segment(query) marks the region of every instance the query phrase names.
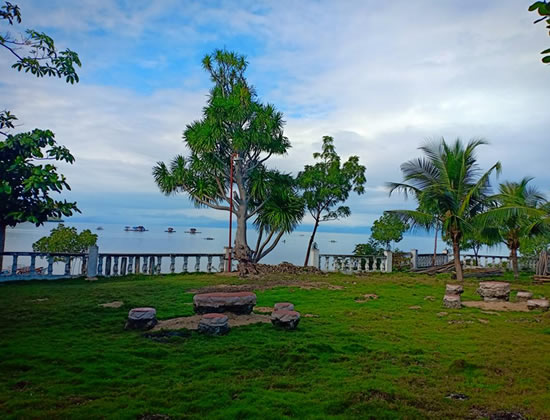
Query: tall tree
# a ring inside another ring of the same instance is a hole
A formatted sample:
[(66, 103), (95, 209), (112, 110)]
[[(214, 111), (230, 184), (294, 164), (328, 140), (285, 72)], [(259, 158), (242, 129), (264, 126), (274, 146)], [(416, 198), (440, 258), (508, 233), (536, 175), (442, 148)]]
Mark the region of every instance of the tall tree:
[[(176, 156), (169, 165), (159, 161), (153, 169), (154, 178), (160, 190), (167, 195), (180, 192), (187, 193), (196, 206), (231, 212), (237, 217), (237, 231), (235, 237), (235, 256), (244, 266), (252, 260), (252, 252), (247, 243), (247, 221), (257, 215), (267, 203), (275, 184), (269, 181), (275, 177), (275, 171), (266, 168), (266, 161), (272, 156), (285, 154), (290, 147), (290, 142), (284, 135), (283, 129), (284, 123), (282, 115), (273, 105), (260, 103), (253, 87), (249, 85), (245, 77), (247, 63), (244, 56), (223, 50), (217, 50), (203, 58), (203, 66), (213, 82), (202, 119), (187, 125), (183, 135), (184, 142), (190, 151), (189, 157)], [(231, 177), (235, 186), (232, 208), (230, 204)]]
[(383, 244), (386, 250), (390, 250), (392, 241), (393, 242), (399, 243), (403, 238), (403, 233), (407, 231), (409, 228), (408, 224), (402, 221), (399, 217), (394, 214), (384, 212), (383, 216), (374, 221), (371, 231), (372, 237), (377, 241)]
[(342, 164), (340, 156), (336, 153), (333, 138), (329, 136), (323, 136), (322, 152), (317, 152), (312, 155), (318, 162), (313, 165), (306, 165), (303, 171), (298, 174), (298, 184), (302, 189), (306, 207), (314, 220), (314, 227), (307, 248), (304, 265), (306, 266), (309, 258), (309, 254), (319, 225), (322, 222), (348, 217), (351, 213), (349, 207), (337, 205), (346, 201), (351, 193), (363, 194), (366, 181), (365, 174), (366, 168), (359, 163), (359, 156), (352, 156)]
[[(10, 132), (15, 129), (16, 116), (8, 110), (0, 111), (0, 136), (4, 138), (0, 143), (0, 172), (2, 176), (0, 180), (0, 253), (4, 252), (6, 227), (27, 221), (39, 225), (52, 216), (70, 216), (74, 211), (78, 211), (75, 203), (53, 199), (51, 194), (60, 192), (64, 189), (70, 189), (64, 176), (58, 173), (56, 167), (50, 163), (41, 163), (45, 161), (62, 161), (73, 163), (74, 159), (68, 149), (56, 143), (53, 132), (47, 130), (35, 129), (29, 132), (14, 134)], [(51, 76), (64, 77), (67, 82), (74, 83), (79, 81), (75, 66), (81, 65), (78, 55), (69, 49), (58, 52), (52, 38), (43, 33), (28, 29), (25, 35), (13, 35), (8, 31), (0, 36), (0, 50), (5, 51), (16, 59), (12, 67), (20, 71), (29, 72), (37, 77)], [(6, 1), (0, 9), (0, 19), (10, 27), (22, 21), (21, 11), (18, 6)], [(4, 259), (0, 257), (0, 271)]]
[(518, 182), (505, 182), (500, 184), (498, 193), (491, 198), (497, 205), (495, 208), (488, 210), (485, 218), (498, 227), (498, 231), (501, 239), (507, 246), (510, 252), (510, 257), (515, 278), (519, 277), (518, 252), (522, 241), (528, 238), (544, 232), (547, 225), (546, 212), (541, 208), (546, 202), (545, 197), (534, 187), (528, 185), (532, 178), (526, 177)]
[(501, 165), (498, 161), (487, 171), (482, 174), (476, 160), (476, 150), (479, 146), (487, 144), (486, 140), (476, 139), (470, 140), (465, 147), (459, 138), (453, 143), (449, 144), (442, 138), (440, 142), (430, 142), (419, 148), (426, 156), (408, 161), (401, 165), (404, 180), (400, 183), (388, 183), (391, 193), (396, 190), (419, 197), (437, 206), (435, 213), (424, 208), (420, 208), (416, 210), (400, 210), (391, 211), (412, 225), (429, 226), (432, 222), (435, 214), (441, 216), (441, 224), (444, 236), (452, 243), (456, 275), (459, 281), (463, 280), (462, 266), (460, 260), (460, 245), (465, 233), (473, 229), (471, 220), (483, 207), (490, 190), (489, 177), (494, 172), (500, 173)]

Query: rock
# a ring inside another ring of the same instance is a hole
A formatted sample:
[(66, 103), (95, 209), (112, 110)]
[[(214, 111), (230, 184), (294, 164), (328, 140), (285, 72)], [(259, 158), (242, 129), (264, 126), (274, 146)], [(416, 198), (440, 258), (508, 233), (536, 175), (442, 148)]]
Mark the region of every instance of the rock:
[(480, 282), (477, 291), (478, 294), (482, 297), (484, 301), (509, 301), (510, 289), (510, 283), (504, 282), (489, 281), (487, 282)]
[(463, 293), (464, 292), (463, 287), (462, 285), (447, 284), (446, 287), (446, 295), (459, 295)]
[(484, 319), (477, 318), (479, 319), (477, 319), (480, 323), (484, 324), (488, 324), (489, 322), (488, 320)]
[(527, 301), (527, 305), (529, 310), (542, 309), (540, 310), (547, 311), (549, 308), (549, 301), (546, 299), (531, 299)]
[(112, 302), (105, 303), (98, 305), (105, 308), (119, 308), (124, 305), (124, 302), (122, 301), (114, 301)]
[(519, 291), (516, 296), (518, 301), (523, 302), (532, 299), (533, 295), (533, 293), (525, 291)]
[(203, 316), (199, 322), (198, 327), (198, 331), (205, 334), (212, 335), (223, 335), (229, 332), (230, 328), (228, 322), (228, 316), (218, 313), (208, 313)]
[(435, 300), (435, 297), (433, 296), (426, 296), (425, 295), (424, 300), (433, 301)]
[(126, 329), (148, 330), (154, 327), (158, 322), (156, 318), (156, 309), (151, 307), (143, 307), (139, 308), (130, 309), (129, 313), (125, 328)]
[(196, 294), (193, 299), (194, 309), (196, 313), (201, 314), (214, 313), (231, 312), (237, 314), (249, 314), (251, 313), (256, 302), (256, 294), (249, 292), (214, 292), (214, 293)]
[(437, 313), (438, 318), (439, 317), (442, 317), (448, 315), (448, 313), (446, 312), (441, 312)]
[(271, 321), (274, 326), (279, 327), (286, 329), (292, 330), (296, 328), (300, 320), (300, 316), (299, 312), (287, 310), (280, 310), (278, 311), (274, 311), (271, 316)]
[(443, 305), (445, 308), (454, 309), (460, 309), (462, 305), (461, 302), (460, 296), (459, 294), (455, 294), (451, 295), (446, 294), (443, 299)]
[(410, 306), (409, 309), (416, 310), (422, 309), (422, 307), (417, 305), (413, 305), (415, 306)]
[(284, 302), (280, 303), (276, 303), (274, 306), (274, 311), (283, 310), (293, 311), (294, 309), (294, 305), (291, 303), (287, 302)]

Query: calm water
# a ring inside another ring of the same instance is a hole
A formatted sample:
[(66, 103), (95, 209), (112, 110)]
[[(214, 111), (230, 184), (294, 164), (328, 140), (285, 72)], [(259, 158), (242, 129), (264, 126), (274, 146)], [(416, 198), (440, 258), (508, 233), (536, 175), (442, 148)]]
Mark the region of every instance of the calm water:
[[(116, 224), (102, 224), (103, 230), (96, 230), (97, 225), (65, 222), (65, 225), (75, 227), (80, 231), (88, 228), (98, 235), (98, 245), (101, 252), (172, 253), (222, 253), (228, 241), (228, 230), (223, 228), (197, 228), (201, 233), (193, 235), (184, 232), (190, 228), (176, 227), (176, 233), (165, 233), (166, 226), (152, 225), (145, 226), (150, 230), (146, 232), (126, 232), (123, 225)], [(296, 264), (303, 264), (310, 232), (295, 232), (285, 236), (274, 250), (261, 261), (265, 263), (278, 263), (286, 261)], [(39, 228), (31, 224), (21, 224), (14, 228), (8, 228), (6, 238), (6, 251), (32, 251), (32, 243), (49, 234), (50, 230), (56, 227), (56, 223), (47, 223)], [(323, 232), (322, 227), (316, 236), (316, 241), (322, 253), (345, 254), (352, 253), (356, 244), (367, 242), (369, 238), (369, 234), (363, 234)], [(397, 246), (402, 250), (418, 249), (420, 253), (428, 253), (433, 251), (433, 237), (429, 235), (407, 235)], [(255, 231), (249, 229), (249, 246), (253, 247), (257, 237)], [(506, 249), (493, 248), (490, 253), (506, 255)], [(439, 251), (443, 250), (447, 245), (440, 240), (438, 244)], [(215, 240), (205, 240), (210, 236)]]

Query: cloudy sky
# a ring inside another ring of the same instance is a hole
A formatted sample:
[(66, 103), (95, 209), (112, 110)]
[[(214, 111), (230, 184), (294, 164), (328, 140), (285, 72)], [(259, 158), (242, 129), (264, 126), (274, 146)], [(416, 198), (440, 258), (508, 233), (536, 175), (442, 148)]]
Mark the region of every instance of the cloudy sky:
[(549, 67), (540, 62), (539, 51), (549, 47), (550, 41), (543, 25), (532, 25), (535, 15), (526, 12), (531, 1), (506, 0), (384, 1), (182, 1), (18, 0), (24, 23), (9, 30), (37, 29), (52, 35), (60, 49), (68, 47), (78, 52), (83, 62), (78, 85), (65, 85), (61, 80), (37, 79), (10, 69), (13, 57), (0, 50), (0, 95), (4, 109), (11, 109), (19, 118), (22, 131), (37, 127), (53, 129), (59, 142), (69, 147), (76, 157), (75, 165), (63, 168), (73, 189), (67, 197), (78, 201), (83, 213), (73, 221), (200, 225), (225, 221), (227, 214), (193, 207), (185, 197), (165, 197), (158, 192), (150, 172), (156, 161), (168, 161), (177, 153), (186, 153), (181, 134), (186, 124), (200, 117), (210, 83), (200, 64), (201, 57), (219, 47), (245, 54), (249, 62), (248, 77), (262, 100), (276, 105), (285, 114), (286, 134), (293, 144), (288, 156), (272, 160), (272, 165), (295, 173), (312, 160), (311, 154), (320, 148), (322, 135), (334, 136), (337, 151), (345, 157), (356, 153), (367, 167), (368, 188), (365, 195), (351, 198), (352, 217), (335, 225), (347, 229), (368, 226), (386, 209), (413, 206), (398, 196), (389, 198), (383, 183), (401, 180), (399, 164), (420, 154), (416, 149), (426, 138), (484, 137), (492, 143), (478, 154), (484, 168), (500, 159), (504, 169), (502, 179), (514, 180), (529, 174), (543, 191), (550, 193), (549, 147), (547, 131)]

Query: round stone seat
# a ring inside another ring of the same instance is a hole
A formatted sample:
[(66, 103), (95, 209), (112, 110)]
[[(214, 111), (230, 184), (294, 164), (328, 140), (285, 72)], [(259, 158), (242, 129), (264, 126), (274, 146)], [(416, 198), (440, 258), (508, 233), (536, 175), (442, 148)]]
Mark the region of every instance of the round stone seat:
[(249, 292), (217, 292), (213, 293), (196, 294), (193, 299), (194, 306), (194, 310), (197, 314), (216, 313), (231, 312), (237, 314), (250, 314), (256, 303), (256, 294)]
[(129, 311), (128, 318), (124, 329), (147, 330), (153, 328), (157, 324), (156, 313), (156, 309), (151, 307), (141, 307), (137, 308), (134, 308)]
[(274, 311), (285, 310), (289, 311), (293, 311), (294, 310), (294, 306), (292, 303), (288, 302), (279, 302), (281, 303), (276, 303), (274, 306)]
[(274, 326), (290, 330), (296, 329), (297, 326), (300, 320), (300, 313), (295, 311), (289, 310), (279, 310), (273, 312), (271, 316), (271, 321)]
[(524, 291), (519, 291), (516, 296), (518, 301), (523, 302), (532, 299), (533, 295), (533, 293)]
[(204, 315), (200, 320), (198, 326), (198, 331), (204, 334), (213, 335), (222, 335), (228, 333), (230, 329), (228, 322), (228, 318), (226, 315), (219, 313), (209, 313)]
[(484, 301), (509, 301), (510, 289), (510, 283), (504, 282), (489, 281), (487, 282), (480, 282), (477, 291), (478, 294), (482, 297)]
[(450, 309), (460, 309), (462, 305), (461, 303), (461, 299), (459, 294), (446, 294), (443, 299), (443, 306)]
[(550, 302), (546, 299), (531, 299), (527, 301), (527, 305), (529, 310), (533, 310), (540, 309), (546, 312), (549, 308)]
[(446, 287), (446, 295), (459, 295), (463, 293), (464, 291), (463, 286), (461, 285), (447, 284)]

